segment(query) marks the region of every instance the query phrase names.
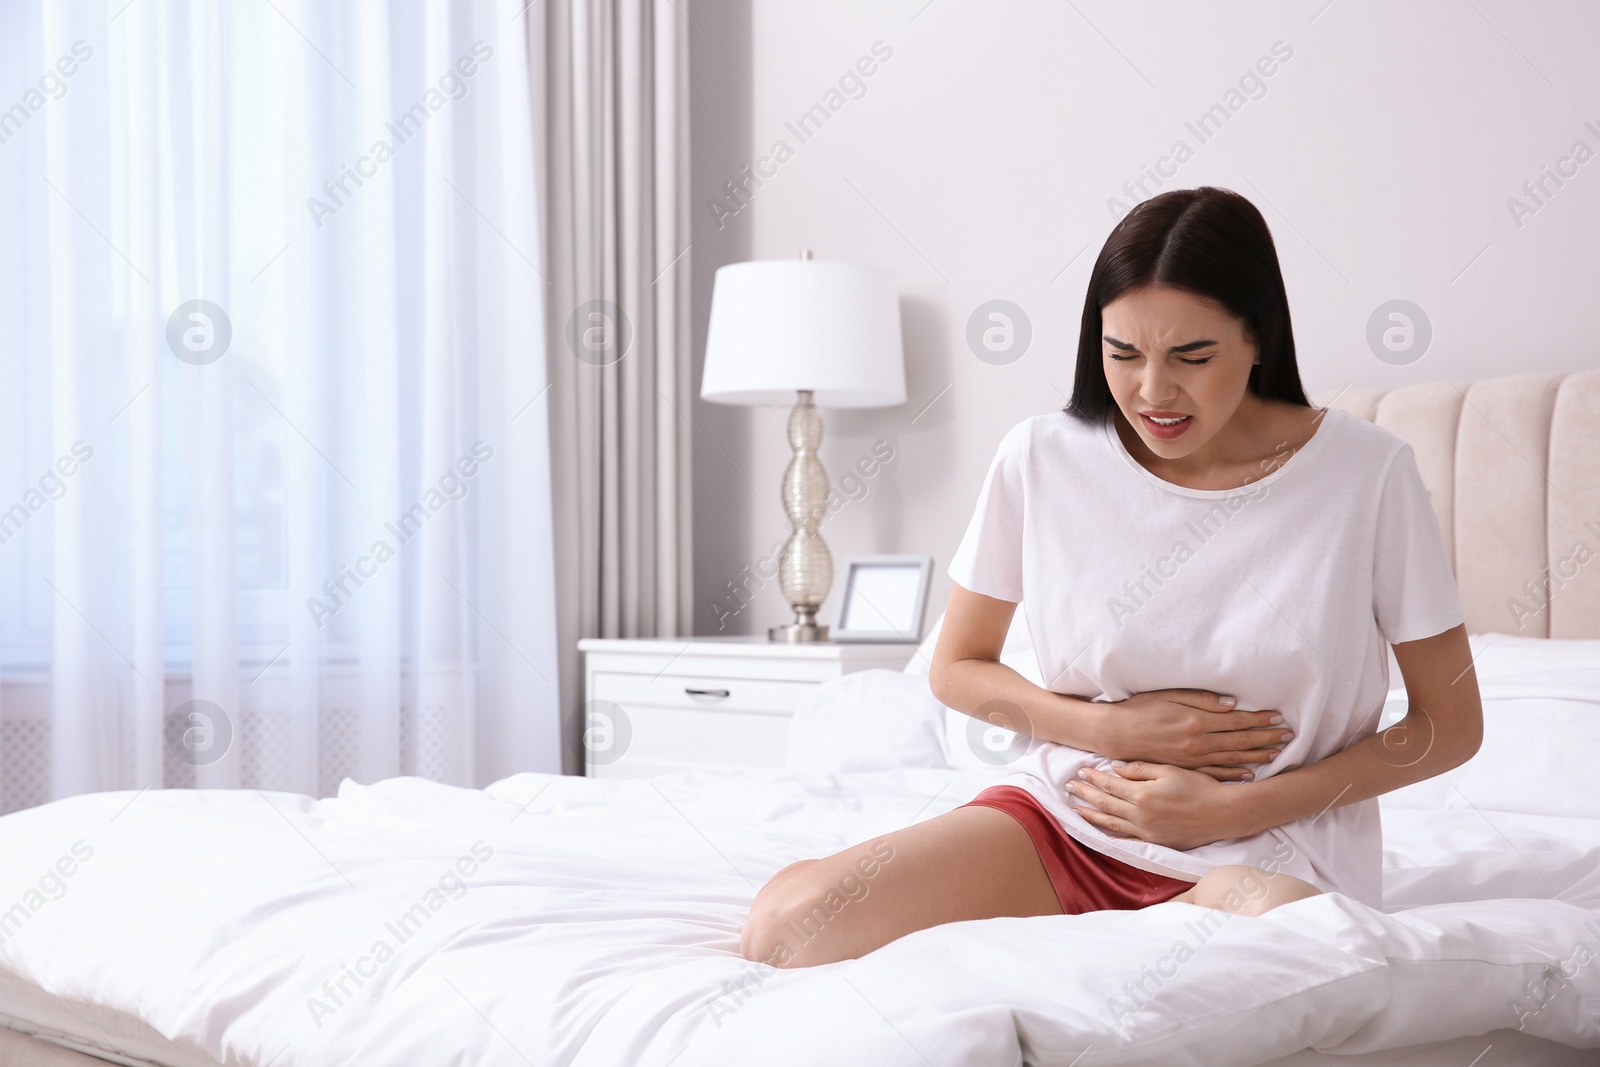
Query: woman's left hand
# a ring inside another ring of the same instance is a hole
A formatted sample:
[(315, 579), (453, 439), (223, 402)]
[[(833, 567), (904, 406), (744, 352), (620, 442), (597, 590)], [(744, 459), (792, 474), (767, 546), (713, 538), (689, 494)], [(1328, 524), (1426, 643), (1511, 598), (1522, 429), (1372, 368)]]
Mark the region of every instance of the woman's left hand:
[(1094, 826), (1114, 835), (1128, 836), (1179, 850), (1186, 850), (1238, 836), (1231, 827), (1233, 804), (1240, 796), (1240, 784), (1224, 784), (1204, 773), (1165, 764), (1137, 761), (1113, 765), (1116, 775), (1085, 767), (1079, 778), (1065, 786), (1070, 794), (1083, 803), (1074, 803), (1073, 808)]

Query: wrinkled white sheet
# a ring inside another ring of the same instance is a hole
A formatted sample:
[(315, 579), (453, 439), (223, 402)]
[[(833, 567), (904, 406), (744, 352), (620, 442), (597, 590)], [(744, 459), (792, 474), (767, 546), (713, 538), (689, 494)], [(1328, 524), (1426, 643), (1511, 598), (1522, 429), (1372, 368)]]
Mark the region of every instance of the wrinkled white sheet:
[[(345, 1064), (728, 1065), (763, 1064), (1257, 1064), (1313, 1045), (1323, 1053), (1358, 1053), (1507, 1028), (1595, 1049), (1600, 1039), (1600, 820), (1472, 811), (1387, 811), (1386, 912), (1328, 894), (1250, 919), (1173, 902), (1141, 911), (954, 924), (913, 934), (859, 960), (784, 972), (740, 960), (737, 934), (755, 889), (780, 867), (934, 815), (969, 799), (993, 774), (924, 768), (843, 775), (703, 772), (628, 782), (521, 774), (478, 792), (409, 779), (345, 786), (335, 799), (229, 791), (96, 794), (0, 818), (0, 909), (19, 903), (0, 949), (0, 1014), (21, 1028), (59, 1033), (135, 1060), (311, 1067)], [(43, 879), (80, 842), (72, 874)]]

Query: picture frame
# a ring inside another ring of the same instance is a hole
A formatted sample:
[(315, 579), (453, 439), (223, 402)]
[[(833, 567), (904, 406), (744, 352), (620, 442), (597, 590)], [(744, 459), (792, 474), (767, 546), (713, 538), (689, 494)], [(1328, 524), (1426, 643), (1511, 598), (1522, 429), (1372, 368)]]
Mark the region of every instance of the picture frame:
[(853, 642), (920, 643), (932, 564), (932, 556), (902, 555), (864, 555), (843, 558), (844, 585), (836, 621), (829, 633), (830, 640), (843, 643)]

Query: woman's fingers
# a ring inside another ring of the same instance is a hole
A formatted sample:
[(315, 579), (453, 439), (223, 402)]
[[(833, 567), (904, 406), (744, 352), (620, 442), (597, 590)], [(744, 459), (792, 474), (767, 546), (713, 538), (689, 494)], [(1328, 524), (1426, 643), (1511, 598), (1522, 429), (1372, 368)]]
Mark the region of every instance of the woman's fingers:
[(1273, 747), (1269, 748), (1257, 748), (1244, 751), (1219, 751), (1203, 758), (1202, 762), (1209, 764), (1222, 764), (1226, 765), (1237, 764), (1265, 764), (1277, 758), (1282, 753), (1280, 748)]
[(1261, 748), (1244, 751), (1214, 751), (1188, 758), (1180, 763), (1175, 761), (1174, 765), (1195, 769), (1210, 766), (1224, 766), (1266, 764), (1277, 758), (1282, 752), (1277, 748)]
[(1248, 781), (1253, 779), (1253, 773), (1247, 767), (1227, 766), (1204, 766), (1195, 769), (1219, 781)]
[(1231, 751), (1237, 749), (1255, 749), (1286, 744), (1294, 735), (1293, 731), (1285, 727), (1266, 729), (1253, 729), (1233, 731), (1213, 731), (1206, 736), (1221, 751)]
[(1136, 826), (1125, 819), (1096, 810), (1085, 805), (1075, 805), (1076, 809), (1087, 821), (1114, 836), (1135, 838), (1139, 837)]
[(1237, 710), (1218, 714), (1214, 722), (1218, 729), (1224, 731), (1241, 731), (1251, 729), (1269, 729), (1276, 726), (1283, 726), (1284, 720), (1280, 712), (1268, 710), (1260, 711)]
[[(1092, 805), (1100, 811), (1109, 815), (1125, 818), (1134, 814), (1137, 809), (1131, 802), (1093, 784), (1084, 778), (1078, 778), (1066, 783), (1065, 788), (1068, 793)], [(1104, 780), (1111, 777), (1090, 770)], [(1112, 787), (1121, 790), (1127, 789), (1126, 785)]]

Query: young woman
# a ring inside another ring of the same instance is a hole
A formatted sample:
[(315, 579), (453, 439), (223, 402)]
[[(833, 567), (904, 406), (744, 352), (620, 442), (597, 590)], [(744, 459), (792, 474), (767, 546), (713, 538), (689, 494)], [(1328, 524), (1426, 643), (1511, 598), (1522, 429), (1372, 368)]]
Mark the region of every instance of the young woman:
[[(1020, 422), (1002, 440), (949, 571), (954, 583), (929, 678), (940, 702), (1027, 738), (1005, 779), (954, 810), (835, 854), (786, 866), (758, 893), (741, 939), (744, 957), (784, 967), (854, 958), (918, 929), (958, 920), (1140, 908), (1169, 900), (1250, 915), (1320, 892), (1339, 892), (1376, 907), (1381, 899), (1381, 831), (1376, 796), (1461, 765), (1480, 745), (1481, 709), (1458, 594), (1411, 448), (1389, 431), (1338, 410), (1312, 408), (1300, 385), (1286, 293), (1271, 236), (1258, 210), (1238, 193), (1208, 187), (1164, 193), (1138, 206), (1115, 227), (1094, 266), (1084, 307), (1073, 395), (1067, 408)], [(1018, 602), (1023, 601), (1046, 687), (1037, 687), (997, 660)], [(1407, 717), (1379, 734), (1391, 645), (1410, 699)]]

